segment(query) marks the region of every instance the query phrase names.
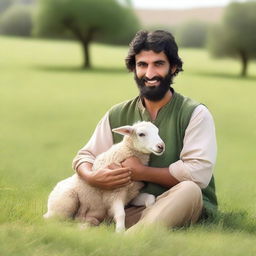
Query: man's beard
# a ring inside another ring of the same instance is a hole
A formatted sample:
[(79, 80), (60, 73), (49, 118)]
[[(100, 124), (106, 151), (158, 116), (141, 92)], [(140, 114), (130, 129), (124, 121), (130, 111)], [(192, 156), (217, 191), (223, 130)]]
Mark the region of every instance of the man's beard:
[[(164, 77), (156, 76), (150, 79), (144, 76), (145, 77), (139, 78), (137, 76), (135, 72), (135, 80), (137, 84), (138, 88), (140, 92), (140, 96), (145, 98), (149, 100), (150, 101), (155, 101), (155, 102), (160, 100), (164, 97), (166, 93), (170, 88), (170, 86), (172, 83), (173, 74), (172, 74), (170, 70), (169, 73)], [(151, 81), (154, 80), (160, 81), (160, 84), (157, 86), (146, 86), (145, 83), (147, 81)]]

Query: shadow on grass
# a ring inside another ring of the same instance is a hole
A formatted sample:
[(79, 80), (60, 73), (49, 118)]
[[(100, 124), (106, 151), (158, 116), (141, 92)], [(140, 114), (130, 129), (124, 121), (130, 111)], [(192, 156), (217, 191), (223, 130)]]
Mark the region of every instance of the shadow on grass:
[(206, 220), (199, 223), (199, 226), (203, 226), (205, 228), (209, 228), (214, 230), (219, 229), (226, 231), (231, 231), (246, 232), (254, 234), (256, 234), (256, 216), (249, 216), (249, 214), (245, 211), (234, 211), (232, 212), (219, 212), (215, 218), (210, 220)]
[(34, 69), (47, 72), (74, 73), (96, 73), (94, 74), (101, 73), (109, 73), (114, 74), (112, 73), (120, 74), (124, 74), (129, 72), (124, 68), (126, 67), (121, 68), (117, 67), (103, 67), (97, 66), (99, 67), (94, 67), (87, 69), (85, 69), (80, 66), (52, 66), (36, 65), (38, 66), (33, 66)]
[(243, 77), (237, 74), (222, 73), (218, 72), (206, 72), (203, 71), (199, 72), (193, 72), (193, 74), (199, 76), (219, 78), (230, 79), (234, 79), (244, 81), (252, 81), (256, 80), (256, 76), (248, 75), (247, 77)]

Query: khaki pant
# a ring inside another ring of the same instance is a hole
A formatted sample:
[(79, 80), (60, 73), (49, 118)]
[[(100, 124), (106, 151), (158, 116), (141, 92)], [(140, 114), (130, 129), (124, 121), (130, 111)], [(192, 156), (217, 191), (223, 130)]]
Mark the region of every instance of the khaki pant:
[(164, 193), (157, 197), (155, 204), (147, 208), (143, 207), (136, 207), (134, 206), (126, 208), (126, 228), (129, 228), (129, 231), (151, 224), (160, 224), (166, 227), (178, 227), (188, 225), (196, 222), (199, 218), (201, 214), (203, 205), (202, 194), (201, 189), (193, 182), (189, 181), (181, 182)]

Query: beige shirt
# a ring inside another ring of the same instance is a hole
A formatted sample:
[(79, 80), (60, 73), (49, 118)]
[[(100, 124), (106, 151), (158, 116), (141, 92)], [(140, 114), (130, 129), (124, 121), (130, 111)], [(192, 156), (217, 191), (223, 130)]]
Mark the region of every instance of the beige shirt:
[[(183, 148), (180, 154), (180, 159), (169, 166), (170, 174), (175, 177), (179, 181), (184, 181), (189, 180), (194, 182), (199, 185), (200, 188), (205, 188), (209, 183), (213, 173), (213, 169), (215, 164), (217, 151), (214, 121), (211, 114), (204, 105), (197, 106), (192, 114), (191, 119), (185, 132)], [(73, 161), (73, 169), (77, 170), (78, 166), (85, 162), (93, 163), (96, 156), (110, 148), (113, 144), (113, 140), (109, 120), (109, 114), (108, 111), (98, 124), (92, 136), (88, 142), (77, 154)]]

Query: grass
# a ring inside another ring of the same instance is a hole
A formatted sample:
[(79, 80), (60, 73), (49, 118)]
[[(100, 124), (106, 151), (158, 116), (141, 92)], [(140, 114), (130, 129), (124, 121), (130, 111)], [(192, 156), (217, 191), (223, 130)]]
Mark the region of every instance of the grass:
[[(245, 233), (230, 233), (217, 230), (195, 230), (167, 232), (161, 229), (149, 229), (134, 236), (127, 236), (115, 234), (112, 229), (108, 230), (105, 226), (84, 231), (78, 231), (73, 227), (66, 224), (61, 225), (57, 224), (47, 225), (36, 227), (33, 226), (25, 227), (5, 225), (6, 235), (1, 235), (1, 240), (6, 242), (2, 247), (2, 255), (18, 255), (22, 256), (31, 255), (113, 255), (193, 255), (240, 255), (244, 252), (248, 255), (255, 255), (256, 250), (254, 245), (255, 237)], [(12, 243), (12, 248), (7, 247)]]
[(255, 164), (254, 166), (256, 134), (256, 105), (255, 101), (256, 87), (256, 66), (253, 62), (249, 68), (249, 77), (245, 79), (239, 78), (239, 64), (230, 60), (212, 60), (204, 50), (181, 49), (180, 53), (184, 61), (185, 72), (178, 76), (174, 85), (176, 90), (206, 104), (212, 112), (215, 119), (218, 143), (218, 159), (215, 172), (221, 214), (215, 222), (196, 225), (190, 228), (171, 231), (159, 229), (147, 230), (136, 236), (121, 236), (114, 233), (113, 226), (108, 227), (104, 225), (96, 229), (81, 230), (72, 222), (62, 223), (54, 222), (46, 223), (41, 219), (46, 207), (47, 196), (56, 182), (72, 174), (71, 162), (78, 149), (84, 145), (91, 135), (95, 126), (104, 113), (114, 104), (137, 95), (132, 75), (124, 69), (123, 60), (127, 52), (126, 47), (113, 47), (95, 44), (91, 47), (94, 69), (86, 71), (81, 70), (80, 66), (82, 62), (80, 45), (72, 42), (45, 41), (0, 37), (0, 114), (1, 118), (0, 133), (0, 242), (0, 255), (137, 255), (225, 255), (255, 255), (256, 209)]

